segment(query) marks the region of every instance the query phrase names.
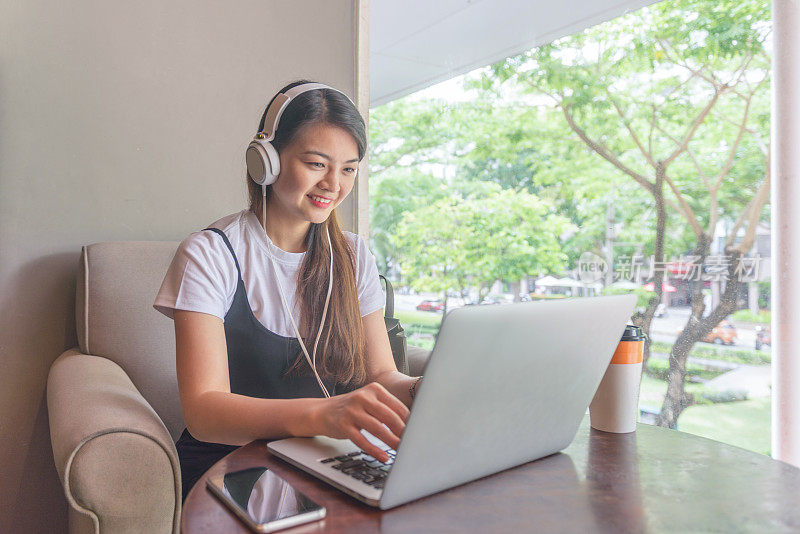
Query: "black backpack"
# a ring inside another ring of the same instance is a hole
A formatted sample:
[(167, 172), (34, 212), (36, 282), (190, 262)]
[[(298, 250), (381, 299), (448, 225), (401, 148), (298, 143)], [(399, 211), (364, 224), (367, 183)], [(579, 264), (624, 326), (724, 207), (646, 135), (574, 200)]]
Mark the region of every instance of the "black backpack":
[(385, 322), (392, 352), (397, 369), (401, 373), (408, 374), (409, 371), (406, 350), (407, 345), (405, 332), (400, 324), (398, 319), (394, 318), (394, 306), (393, 289), (391, 283), (383, 275), (379, 275), (386, 285), (386, 293)]

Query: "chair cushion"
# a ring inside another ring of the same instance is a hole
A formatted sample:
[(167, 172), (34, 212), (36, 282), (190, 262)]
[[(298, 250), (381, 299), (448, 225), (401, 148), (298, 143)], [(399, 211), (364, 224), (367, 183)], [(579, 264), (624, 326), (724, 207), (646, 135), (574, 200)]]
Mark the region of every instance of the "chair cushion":
[(424, 369), (430, 356), (431, 351), (414, 346), (409, 345), (407, 348), (407, 356), (410, 376), (420, 376), (424, 373)]
[(84, 353), (106, 357), (121, 367), (162, 420), (175, 441), (184, 427), (176, 379), (174, 330), (172, 322), (153, 309), (152, 304), (179, 242), (106, 242), (83, 246), (78, 276), (76, 302), (76, 320), (80, 350)]

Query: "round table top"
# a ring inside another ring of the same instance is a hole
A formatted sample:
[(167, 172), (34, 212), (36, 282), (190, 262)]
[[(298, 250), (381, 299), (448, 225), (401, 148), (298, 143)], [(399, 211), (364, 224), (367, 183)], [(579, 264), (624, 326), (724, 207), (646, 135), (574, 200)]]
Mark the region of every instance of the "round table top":
[(800, 469), (759, 454), (682, 432), (641, 424), (633, 434), (612, 434), (591, 429), (585, 417), (572, 444), (564, 451), (387, 511), (372, 508), (269, 454), (265, 441), (255, 441), (234, 451), (212, 467), (189, 492), (182, 513), (182, 533), (250, 532), (206, 487), (207, 476), (255, 466), (267, 467), (328, 510), (325, 520), (283, 531), (292, 534), (314, 532), (385, 532), (406, 534), (413, 532), (523, 532), (527, 531), (558, 532), (800, 532)]

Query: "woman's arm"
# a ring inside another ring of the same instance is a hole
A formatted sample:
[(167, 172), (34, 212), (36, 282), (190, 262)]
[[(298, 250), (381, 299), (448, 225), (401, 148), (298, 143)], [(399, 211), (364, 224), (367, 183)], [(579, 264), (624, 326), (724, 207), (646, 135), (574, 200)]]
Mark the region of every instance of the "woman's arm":
[(299, 399), (261, 399), (231, 393), (227, 360), (227, 352), (223, 322), (217, 317), (203, 313), (175, 310), (174, 315), (176, 339), (176, 367), (179, 390), (185, 421), (190, 433), (199, 440), (240, 446), (256, 439), (276, 439), (291, 436), (312, 436), (320, 434), (342, 439), (347, 438), (376, 458), (384, 459), (387, 455), (366, 440), (359, 430), (363, 428), (396, 449), (408, 414), (407, 408), (378, 384), (372, 384), (349, 393), (328, 399), (315, 398)]
[(176, 367), (180, 397), (186, 424), (189, 431), (195, 438), (204, 441), (236, 445), (246, 444), (258, 437), (273, 438), (314, 435), (316, 406), (321, 399), (303, 399), (299, 401), (278, 399), (260, 399), (231, 393), (227, 360), (227, 351), (223, 321), (215, 316), (202, 313), (176, 310), (174, 314), (176, 341)]
[(411, 377), (397, 371), (394, 361), (383, 315), (383, 308), (367, 315), (362, 318), (366, 341), (367, 367), (368, 381), (378, 383), (406, 405), (410, 407), (413, 401), (408, 390), (417, 379), (417, 377)]

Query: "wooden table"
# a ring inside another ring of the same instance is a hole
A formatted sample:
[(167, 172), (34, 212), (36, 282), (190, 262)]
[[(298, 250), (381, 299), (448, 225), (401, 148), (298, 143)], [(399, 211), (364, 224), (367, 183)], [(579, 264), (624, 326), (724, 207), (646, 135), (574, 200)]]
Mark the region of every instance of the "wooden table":
[(267, 466), (328, 510), (323, 521), (284, 531), (288, 534), (331, 532), (385, 533), (472, 532), (581, 532), (800, 532), (800, 469), (749, 451), (677, 431), (641, 424), (635, 434), (611, 434), (589, 429), (588, 418), (584, 420), (571, 446), (559, 453), (384, 512), (365, 505), (272, 456), (262, 440), (240, 448), (213, 466), (189, 493), (182, 512), (182, 532), (190, 534), (213, 533), (248, 533), (247, 528), (206, 489), (206, 476), (255, 466)]

